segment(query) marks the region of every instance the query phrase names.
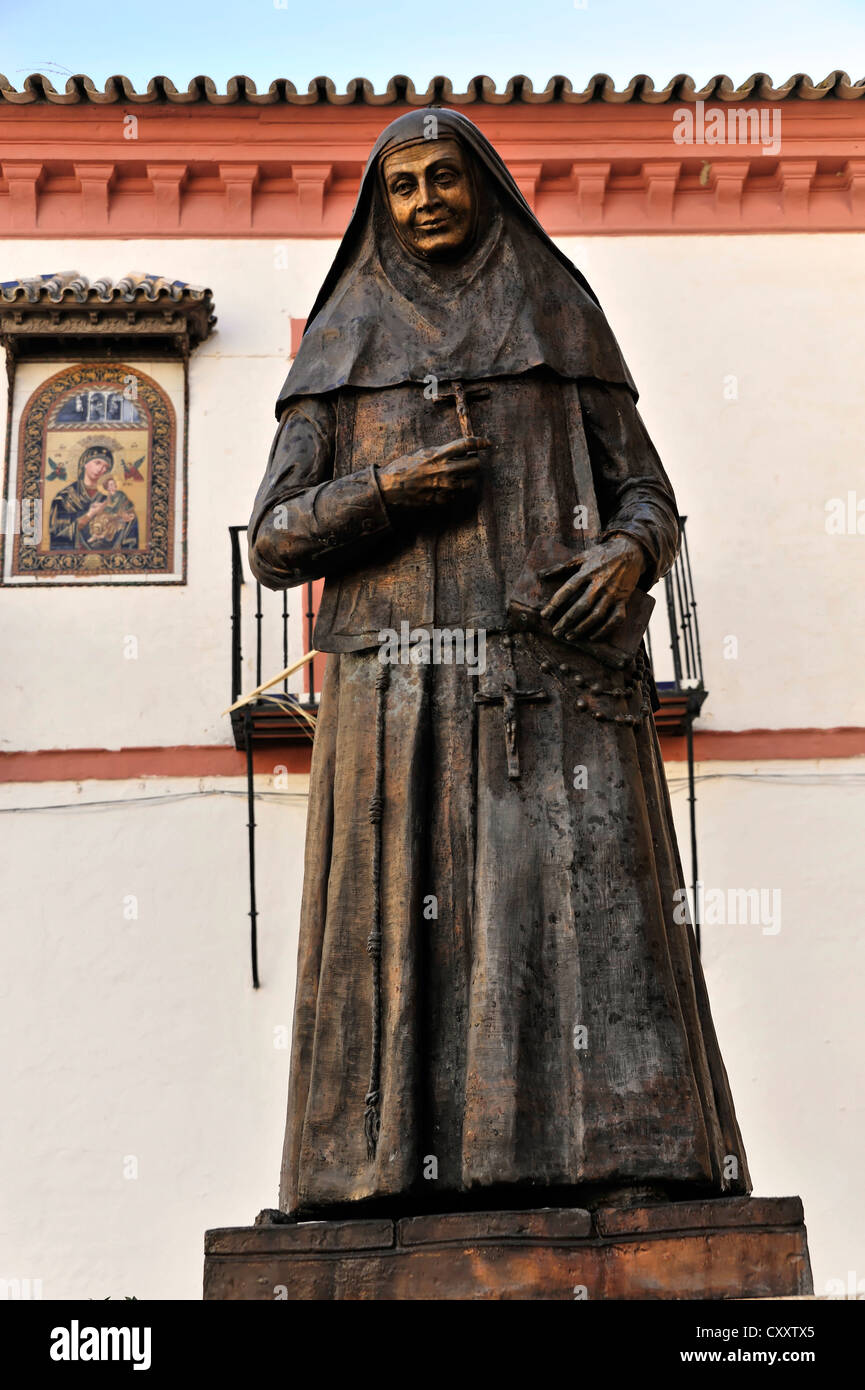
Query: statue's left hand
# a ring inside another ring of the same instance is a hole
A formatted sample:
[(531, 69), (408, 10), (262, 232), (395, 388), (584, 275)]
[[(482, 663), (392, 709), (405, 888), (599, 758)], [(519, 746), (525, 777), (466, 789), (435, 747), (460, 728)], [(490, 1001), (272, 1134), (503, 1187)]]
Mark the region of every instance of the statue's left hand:
[(555, 593), (542, 611), (541, 617), (548, 620), (556, 619), (552, 634), (566, 640), (569, 634), (578, 635), (584, 640), (599, 641), (609, 636), (625, 615), (625, 607), (645, 568), (646, 558), (640, 544), (627, 536), (620, 534), (589, 548), (580, 559), (578, 568)]

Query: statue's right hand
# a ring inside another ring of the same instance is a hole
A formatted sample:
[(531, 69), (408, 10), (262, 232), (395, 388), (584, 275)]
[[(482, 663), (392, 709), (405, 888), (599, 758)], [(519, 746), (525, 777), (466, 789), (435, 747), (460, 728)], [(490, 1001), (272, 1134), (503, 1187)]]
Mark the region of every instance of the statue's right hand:
[(480, 475), (479, 450), (491, 447), (491, 441), (483, 437), (473, 436), (466, 440), (459, 438), (442, 445), (420, 450), (413, 454), (401, 456), (378, 468), (378, 479), (385, 504), (390, 508), (416, 509), (448, 503), (456, 497), (476, 489)]

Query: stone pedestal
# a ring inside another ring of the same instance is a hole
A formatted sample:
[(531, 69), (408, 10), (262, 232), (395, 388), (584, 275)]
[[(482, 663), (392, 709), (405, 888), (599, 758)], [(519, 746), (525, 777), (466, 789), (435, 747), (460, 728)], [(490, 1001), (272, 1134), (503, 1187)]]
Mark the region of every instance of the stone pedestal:
[(778, 1298), (812, 1293), (812, 1281), (801, 1200), (794, 1198), (727, 1198), (595, 1211), (559, 1208), (416, 1216), (399, 1220), (369, 1219), (293, 1223), (210, 1230), (205, 1237), (204, 1299), (209, 1300), (466, 1300), (489, 1299), (550, 1300)]

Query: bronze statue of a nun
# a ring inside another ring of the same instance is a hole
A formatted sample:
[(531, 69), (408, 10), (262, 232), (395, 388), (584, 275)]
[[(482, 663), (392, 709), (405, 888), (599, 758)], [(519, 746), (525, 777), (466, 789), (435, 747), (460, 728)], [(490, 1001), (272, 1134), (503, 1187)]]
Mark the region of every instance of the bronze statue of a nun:
[[(544, 233), (497, 153), (470, 120), (444, 108), (403, 114), (378, 137), (363, 176), (358, 201), (277, 403), (278, 429), (249, 525), (250, 563), (263, 584), (277, 589), (325, 578), (314, 644), (328, 654), (313, 754), (281, 1208), (298, 1216), (592, 1202), (749, 1192), (749, 1176), (691, 927), (681, 906), (683, 880), (652, 711), (654, 683), (640, 644), (618, 669), (601, 659), (637, 598), (670, 569), (680, 541), (676, 498), (635, 406), (637, 392), (603, 312), (585, 279)], [(514, 622), (512, 602), (533, 545), (575, 552), (530, 629)]]

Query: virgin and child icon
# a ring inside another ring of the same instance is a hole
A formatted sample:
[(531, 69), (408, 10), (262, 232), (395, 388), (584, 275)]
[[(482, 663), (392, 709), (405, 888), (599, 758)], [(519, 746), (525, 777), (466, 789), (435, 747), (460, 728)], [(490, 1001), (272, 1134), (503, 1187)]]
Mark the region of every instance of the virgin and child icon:
[(56, 493), (51, 504), (49, 519), (50, 550), (55, 551), (88, 550), (92, 551), (137, 550), (139, 543), (139, 524), (135, 505), (126, 492), (119, 487), (114, 472), (118, 446), (110, 439), (89, 439), (82, 450), (77, 465), (77, 479)]

